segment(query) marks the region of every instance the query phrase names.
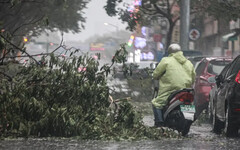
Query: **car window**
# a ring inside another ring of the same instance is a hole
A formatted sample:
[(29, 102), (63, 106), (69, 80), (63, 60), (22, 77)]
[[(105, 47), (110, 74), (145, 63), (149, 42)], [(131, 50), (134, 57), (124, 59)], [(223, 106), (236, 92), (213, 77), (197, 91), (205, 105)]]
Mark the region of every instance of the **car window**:
[(220, 73), (224, 80), (224, 78), (225, 78), (228, 71), (231, 66), (231, 63), (230, 63), (224, 67), (221, 73)]
[(205, 68), (206, 64), (206, 60), (205, 60), (201, 62), (200, 63), (197, 67), (196, 70), (196, 74), (197, 76), (201, 74)]
[(240, 69), (240, 56), (239, 58), (235, 60), (233, 66), (231, 70), (231, 73), (229, 75), (235, 74), (234, 75), (238, 73)]
[(199, 57), (189, 57), (188, 60), (192, 63), (195, 68), (197, 68), (196, 65), (198, 65), (204, 57), (203, 57), (197, 56)]
[(240, 57), (239, 57), (234, 60), (233, 61), (231, 64), (231, 66), (230, 66), (228, 71), (227, 72), (226, 77), (225, 75), (226, 78), (233, 74), (236, 74), (240, 69)]
[(223, 69), (226, 65), (230, 63), (230, 61), (226, 61), (222, 60), (223, 61), (217, 60), (213, 60), (209, 62), (211, 63), (208, 64), (208, 68), (207, 69), (208, 73), (216, 75), (220, 74)]

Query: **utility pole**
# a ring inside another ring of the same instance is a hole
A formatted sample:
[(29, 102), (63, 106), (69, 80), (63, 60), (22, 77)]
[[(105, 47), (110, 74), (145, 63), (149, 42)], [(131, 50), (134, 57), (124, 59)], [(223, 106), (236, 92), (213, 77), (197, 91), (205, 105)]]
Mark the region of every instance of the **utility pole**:
[(190, 0), (181, 0), (180, 13), (180, 45), (182, 50), (189, 50), (189, 30), (190, 14)]

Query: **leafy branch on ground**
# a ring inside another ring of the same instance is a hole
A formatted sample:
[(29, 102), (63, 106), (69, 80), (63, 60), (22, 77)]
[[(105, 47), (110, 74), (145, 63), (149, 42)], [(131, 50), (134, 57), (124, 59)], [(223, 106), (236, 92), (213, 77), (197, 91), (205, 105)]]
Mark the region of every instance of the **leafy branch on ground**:
[[(111, 102), (109, 99), (110, 95), (106, 77), (111, 73), (111, 67), (116, 62), (124, 62), (127, 54), (124, 44), (120, 48), (116, 53), (112, 60), (112, 64), (108, 65), (99, 66), (99, 62), (93, 58), (87, 55), (75, 56), (73, 52), (69, 57), (57, 57), (52, 52), (48, 58), (42, 55), (41, 63), (30, 62), (26, 66), (13, 62), (7, 63), (7, 65), (1, 66), (0, 70), (12, 77), (10, 81), (7, 76), (0, 74), (0, 137), (47, 137), (51, 136), (60, 137), (77, 137), (80, 139), (103, 139), (108, 140), (113, 139), (118, 140), (127, 139), (131, 140), (138, 139), (160, 139), (163, 137), (176, 137), (180, 136), (171, 130), (164, 131), (156, 128), (144, 126), (141, 113), (134, 108), (127, 99), (120, 99), (116, 101), (117, 109), (110, 107)], [(80, 70), (78, 68), (86, 68)]]

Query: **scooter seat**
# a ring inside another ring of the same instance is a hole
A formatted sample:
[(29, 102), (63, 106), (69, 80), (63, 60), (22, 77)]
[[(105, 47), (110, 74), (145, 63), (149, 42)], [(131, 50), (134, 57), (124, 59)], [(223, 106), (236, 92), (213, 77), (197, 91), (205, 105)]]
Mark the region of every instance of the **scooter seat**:
[(174, 92), (168, 97), (167, 102), (167, 106), (170, 102), (178, 93), (183, 92), (190, 92), (195, 90), (191, 88), (183, 88), (185, 89), (178, 90)]

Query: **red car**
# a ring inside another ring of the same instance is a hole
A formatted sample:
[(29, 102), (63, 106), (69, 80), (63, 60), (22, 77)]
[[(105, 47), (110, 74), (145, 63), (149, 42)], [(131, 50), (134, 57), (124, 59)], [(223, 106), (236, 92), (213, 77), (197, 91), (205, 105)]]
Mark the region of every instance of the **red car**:
[(231, 58), (217, 57), (205, 57), (207, 58), (203, 58), (199, 64), (196, 69), (196, 79), (194, 85), (195, 94), (194, 103), (196, 107), (196, 116), (198, 116), (203, 110), (208, 108), (209, 96), (209, 94), (212, 88), (215, 84), (216, 83), (209, 83), (208, 80), (209, 77), (214, 77), (219, 74), (220, 74), (223, 68), (233, 60)]

